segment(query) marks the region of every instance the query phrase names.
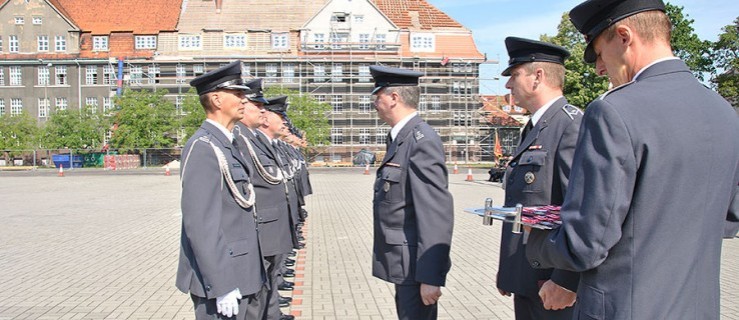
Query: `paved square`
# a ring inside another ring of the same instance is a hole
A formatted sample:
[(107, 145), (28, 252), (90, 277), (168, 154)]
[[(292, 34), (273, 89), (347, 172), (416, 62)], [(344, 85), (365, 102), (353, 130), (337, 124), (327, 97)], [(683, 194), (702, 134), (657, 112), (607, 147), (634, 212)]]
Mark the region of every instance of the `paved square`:
[[(179, 182), (175, 172), (168, 177), (159, 169), (111, 172), (78, 170), (69, 171), (62, 179), (51, 171), (0, 173), (0, 284), (0, 319), (194, 319), (190, 299), (174, 287), (180, 233)], [(310, 171), (315, 193), (307, 199), (309, 216), (306, 226), (307, 247), (300, 252), (296, 269), (294, 305), (284, 311), (298, 315), (298, 319), (395, 319), (392, 286), (371, 276), (372, 217), (371, 204), (373, 175), (362, 175), (363, 168), (331, 169), (318, 168)], [(455, 204), (455, 227), (452, 248), (453, 265), (440, 301), (440, 319), (513, 319), (512, 302), (510, 298), (500, 296), (494, 286), (500, 233), (499, 221), (492, 227), (482, 226), (481, 218), (462, 212), (463, 208), (481, 205), (485, 197), (492, 197), (498, 205), (504, 193), (497, 184), (485, 182), (487, 175), (481, 170), (475, 172), (476, 182), (464, 182), (466, 174), (452, 175), (450, 181)], [(739, 238), (724, 242), (722, 262), (722, 319), (739, 319)], [(690, 236), (675, 230), (675, 237)]]

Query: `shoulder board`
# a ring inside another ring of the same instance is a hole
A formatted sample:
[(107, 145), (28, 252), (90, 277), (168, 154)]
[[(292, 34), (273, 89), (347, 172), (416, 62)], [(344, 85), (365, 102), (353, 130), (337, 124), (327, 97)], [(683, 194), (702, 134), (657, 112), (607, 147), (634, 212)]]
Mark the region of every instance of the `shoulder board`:
[(202, 136), (197, 139), (199, 140), (207, 143), (211, 143), (210, 142), (209, 136)]
[(606, 98), (605, 97), (612, 93), (617, 91), (635, 82), (635, 81), (632, 80), (632, 81), (625, 83), (617, 87), (611, 89), (606, 92), (599, 97), (598, 100), (602, 100)]
[(582, 115), (583, 113), (580, 109), (570, 104), (565, 104), (562, 108), (562, 109), (567, 115), (569, 118), (574, 120), (574, 117), (578, 115)]
[(414, 130), (414, 137), (416, 141), (419, 141), (425, 137), (425, 136), (419, 127), (415, 127)]

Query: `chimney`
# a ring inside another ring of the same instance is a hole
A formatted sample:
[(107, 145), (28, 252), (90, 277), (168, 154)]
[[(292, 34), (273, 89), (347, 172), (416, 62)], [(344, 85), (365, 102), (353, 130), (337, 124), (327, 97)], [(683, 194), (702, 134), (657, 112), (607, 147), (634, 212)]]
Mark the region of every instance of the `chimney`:
[(216, 13), (221, 13), (222, 5), (222, 0), (215, 0), (216, 9)]

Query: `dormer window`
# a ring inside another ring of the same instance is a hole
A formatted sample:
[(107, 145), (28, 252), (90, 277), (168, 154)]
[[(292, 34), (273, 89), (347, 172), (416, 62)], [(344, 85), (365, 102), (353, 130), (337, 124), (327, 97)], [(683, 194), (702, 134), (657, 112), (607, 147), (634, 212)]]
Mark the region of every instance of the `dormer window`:
[(342, 12), (334, 12), (331, 19), (332, 22), (336, 22), (343, 23), (347, 21), (347, 14)]
[(35, 15), (32, 19), (32, 23), (35, 25), (41, 25), (42, 23), (42, 17), (36, 16)]
[(24, 17), (15, 17), (14, 22), (15, 20), (15, 25), (23, 25), (24, 23)]
[(108, 46), (108, 36), (94, 36), (92, 37), (93, 43), (93, 50), (96, 51), (107, 51), (109, 47)]

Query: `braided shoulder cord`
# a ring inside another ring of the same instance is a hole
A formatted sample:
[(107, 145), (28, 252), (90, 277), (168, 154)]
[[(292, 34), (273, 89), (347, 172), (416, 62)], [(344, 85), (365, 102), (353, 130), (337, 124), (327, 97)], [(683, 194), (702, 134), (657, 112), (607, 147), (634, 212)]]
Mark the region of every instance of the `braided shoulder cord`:
[(261, 163), (261, 162), (255, 152), (251, 142), (244, 135), (238, 134), (246, 144), (248, 151), (256, 168), (259, 175), (269, 184), (276, 185), (283, 182), (284, 178), (280, 169), (277, 170), (277, 174), (274, 176), (268, 173)]
[[(251, 181), (246, 185), (249, 192), (249, 199), (245, 199), (234, 182), (230, 172), (226, 158), (222, 151), (206, 137), (202, 137), (198, 139), (209, 144), (210, 144), (216, 155), (220, 169), (233, 196), (237, 204), (243, 208), (249, 208), (253, 206), (255, 202), (255, 193)], [(254, 217), (256, 220), (256, 210), (253, 210)]]

